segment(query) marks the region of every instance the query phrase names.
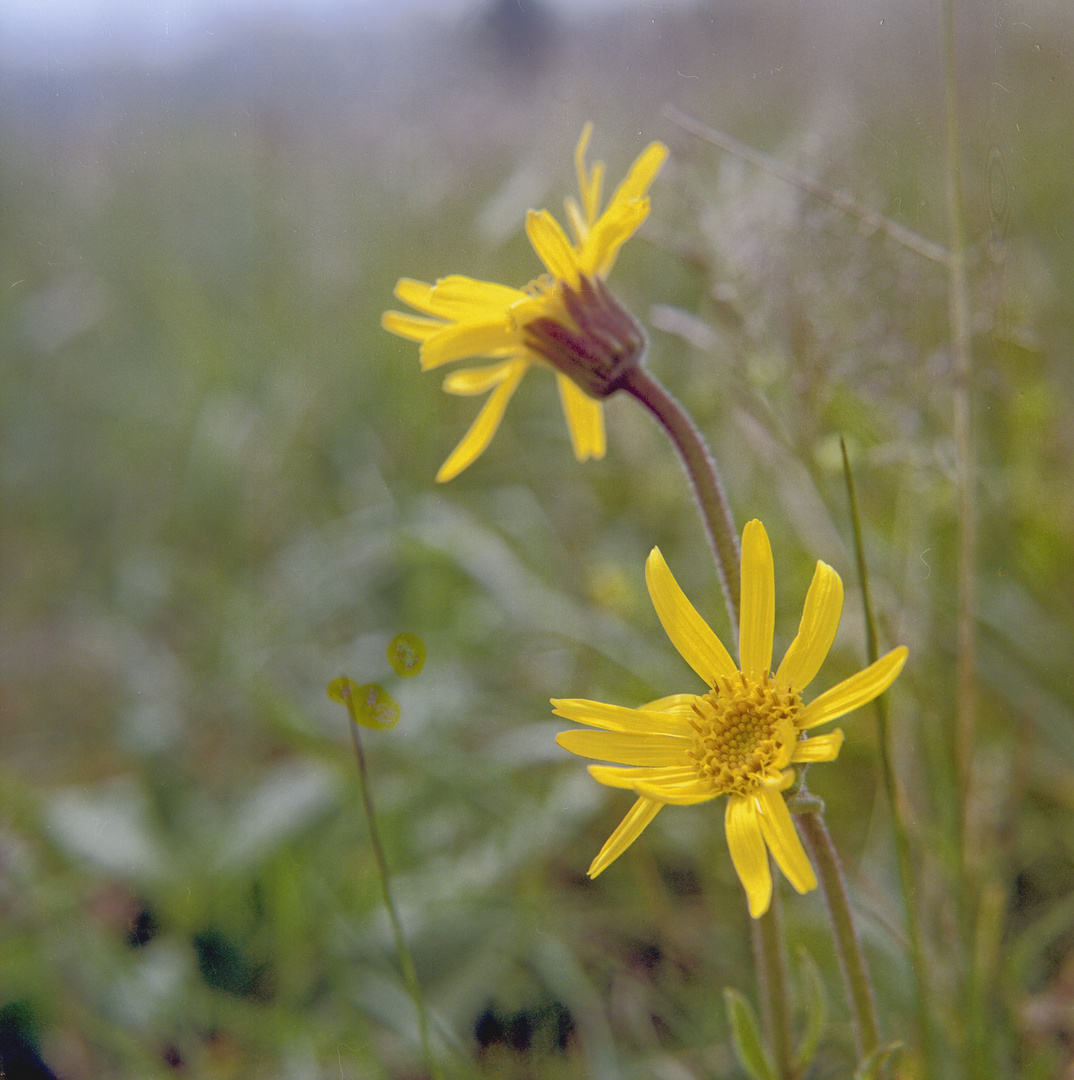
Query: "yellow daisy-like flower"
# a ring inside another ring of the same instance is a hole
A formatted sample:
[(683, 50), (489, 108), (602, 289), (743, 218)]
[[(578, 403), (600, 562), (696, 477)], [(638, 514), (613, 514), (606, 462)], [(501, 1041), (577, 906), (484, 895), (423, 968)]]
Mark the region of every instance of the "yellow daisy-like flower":
[(615, 765), (589, 765), (590, 774), (601, 784), (635, 791), (639, 798), (595, 858), (587, 873), (595, 878), (631, 845), (664, 805), (689, 805), (728, 795), (725, 824), (731, 859), (746, 891), (752, 917), (763, 915), (770, 903), (772, 883), (767, 850), (799, 893), (811, 890), (818, 884), (782, 794), (795, 780), (794, 765), (835, 760), (844, 738), (841, 729), (808, 738), (806, 733), (871, 701), (891, 685), (906, 661), (907, 649), (901, 646), (805, 705), (801, 694), (819, 671), (837, 632), (844, 593), (840, 577), (830, 566), (818, 561), (797, 634), (777, 670), (771, 674), (775, 601), (773, 557), (764, 526), (757, 519), (746, 524), (742, 539), (740, 667), (684, 595), (656, 547), (646, 562), (646, 582), (658, 617), (676, 649), (710, 689), (702, 695), (676, 694), (635, 709), (585, 700), (553, 700), (555, 714), (599, 730), (571, 730), (557, 736), (558, 745), (575, 754)]
[[(421, 343), (420, 360), (424, 371), (467, 357), (485, 357), (496, 361), (483, 367), (456, 370), (442, 384), (447, 392), (459, 395), (489, 395), (475, 422), (436, 475), (439, 482), (450, 480), (471, 464), (487, 447), (501, 420), (509, 400), (532, 363), (548, 364), (526, 333), (527, 324), (548, 319), (571, 330), (576, 326), (568, 311), (569, 294), (584, 288), (591, 279), (606, 279), (621, 248), (647, 217), (650, 207), (647, 192), (668, 154), (665, 145), (651, 143), (634, 163), (602, 213), (600, 208), (604, 171), (601, 161), (588, 169), (585, 158), (593, 125), (586, 123), (575, 156), (581, 200), (564, 200), (571, 239), (548, 210), (528, 211), (525, 231), (548, 273), (521, 289), (453, 274), (431, 285), (407, 278), (399, 280), (394, 294), (422, 314), (386, 311), (381, 320), (385, 330)], [(602, 406), (559, 370), (555, 373), (576, 459), (601, 458), (606, 450)]]

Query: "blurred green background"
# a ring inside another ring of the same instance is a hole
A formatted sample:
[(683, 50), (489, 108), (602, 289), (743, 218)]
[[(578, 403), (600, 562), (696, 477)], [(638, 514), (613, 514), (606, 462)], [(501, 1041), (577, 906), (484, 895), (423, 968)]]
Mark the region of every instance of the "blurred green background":
[[(624, 250), (610, 284), (651, 330), (650, 367), (695, 415), (720, 462), (738, 520), (763, 518), (777, 554), (777, 654), (792, 639), (815, 558), (833, 563), (848, 586), (843, 626), (818, 690), (861, 667), (865, 648), (837, 439), (846, 436), (854, 463), (884, 648), (904, 642), (912, 658), (890, 696), (898, 770), (907, 790), (940, 1035), (956, 1077), (963, 1040), (952, 884), (959, 864), (952, 758), (957, 502), (945, 272), (777, 179), (685, 135), (661, 111), (671, 103), (945, 244), (943, 59), (934, 4), (644, 4), (573, 20), (535, 5), (492, 4), (458, 21), (406, 18), (378, 32), (254, 23), (181, 64), (9, 65), (0, 73), (0, 1032), (64, 1077), (413, 1077), (424, 1075), (366, 835), (345, 713), (324, 694), (333, 677), (382, 682), (402, 705), (400, 725), (364, 739), (398, 902), (452, 1075), (597, 1078), (737, 1076), (721, 999), (725, 985), (755, 995), (744, 898), (727, 856), (720, 805), (670, 810), (596, 883), (583, 872), (631, 800), (593, 784), (580, 761), (557, 749), (548, 697), (592, 697), (628, 705), (698, 687), (662, 633), (644, 591), (643, 560), (654, 543), (718, 633), (728, 629), (699, 519), (670, 446), (631, 401), (610, 401), (606, 460), (575, 463), (551, 378), (527, 377), (488, 452), (450, 486), (432, 478), (477, 411), (419, 371), (415, 347), (379, 329), (396, 279), (462, 273), (521, 285), (540, 269), (521, 228), (527, 206), (560, 207), (575, 185), (570, 155), (587, 118), (612, 185), (652, 138), (671, 145), (648, 224)], [(979, 731), (971, 862), (982, 896), (973, 942), (987, 1018), (990, 1076), (1067, 1076), (1074, 1029), (1074, 703), (1070, 643), (1074, 617), (1074, 332), (1074, 19), (1061, 3), (956, 3), (973, 331), (979, 529)], [(912, 1038), (913, 992), (872, 711), (849, 718), (841, 760), (810, 775), (846, 864), (889, 1038)], [(786, 896), (787, 931), (824, 971), (831, 1020), (814, 1075), (847, 1076), (854, 1051), (819, 895)], [(384, 656), (398, 631), (418, 633), (429, 653), (421, 676), (401, 683)]]

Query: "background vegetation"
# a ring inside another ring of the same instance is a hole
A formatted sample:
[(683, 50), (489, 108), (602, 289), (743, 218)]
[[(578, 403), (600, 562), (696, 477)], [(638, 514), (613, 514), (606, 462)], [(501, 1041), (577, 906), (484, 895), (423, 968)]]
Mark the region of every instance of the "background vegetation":
[[(642, 236), (623, 251), (612, 286), (652, 330), (651, 366), (697, 417), (721, 463), (738, 518), (762, 517), (777, 550), (777, 651), (791, 639), (815, 558), (833, 562), (849, 587), (844, 625), (822, 678), (832, 684), (861, 665), (864, 644), (837, 441), (846, 436), (854, 461), (884, 647), (907, 643), (912, 660), (890, 696), (897, 762), (908, 799), (940, 1041), (955, 1077), (972, 1041), (988, 1076), (1067, 1076), (1074, 1029), (1074, 774), (1072, 425), (1074, 24), (1061, 4), (958, 5), (964, 180), (970, 246), (979, 509), (979, 713), (973, 834), (959, 841), (953, 771), (956, 512), (947, 283), (943, 270), (769, 175), (702, 144), (663, 116), (670, 102), (945, 244), (943, 65), (934, 5), (764, 3), (647, 7), (574, 22), (506, 3), (454, 25), (415, 20), (378, 36), (250, 26), (179, 68), (123, 62), (0, 72), (0, 1016), (8, 1068), (38, 1050), (61, 1077), (414, 1077), (422, 1070), (364, 828), (344, 712), (324, 694), (334, 676), (385, 683), (402, 704), (402, 722), (365, 742), (402, 915), (453, 1073), (548, 1078), (737, 1076), (721, 1000), (725, 985), (754, 994), (745, 906), (712, 805), (669, 812), (597, 883), (583, 870), (628, 805), (555, 747), (549, 696), (586, 696), (633, 705), (695, 684), (663, 636), (644, 592), (642, 562), (654, 542), (715, 628), (726, 630), (710, 558), (673, 452), (631, 402), (610, 402), (608, 458), (575, 464), (550, 378), (527, 378), (488, 453), (448, 487), (431, 479), (476, 410), (419, 372), (414, 348), (378, 328), (396, 279), (459, 272), (521, 284), (537, 270), (520, 225), (527, 205), (558, 206), (574, 186), (570, 153), (586, 118), (613, 180), (653, 137), (673, 147)], [(913, 1041), (914, 993), (871, 712), (851, 719), (841, 760), (812, 777), (850, 876), (889, 1037)], [(853, 1052), (820, 898), (814, 894), (785, 904), (788, 937), (816, 958), (828, 989), (830, 1022), (815, 1075), (845, 1075)], [(383, 651), (401, 629), (423, 638), (429, 658), (420, 677), (400, 684)], [(965, 937), (985, 1032), (967, 1032), (960, 944)], [(962, 854), (968, 854), (976, 919), (967, 929), (953, 899)]]

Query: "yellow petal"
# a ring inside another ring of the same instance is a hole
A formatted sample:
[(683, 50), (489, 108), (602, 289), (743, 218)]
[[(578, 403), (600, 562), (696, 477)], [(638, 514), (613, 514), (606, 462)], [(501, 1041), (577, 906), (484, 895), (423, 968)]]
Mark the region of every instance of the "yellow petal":
[[(449, 319), (460, 319), (481, 315), (504, 312), (508, 307), (527, 298), (526, 293), (512, 287), (459, 275), (451, 275), (436, 282), (430, 293), (425, 310), (432, 314)], [(409, 300), (415, 307), (421, 307)]]
[(446, 482), (458, 475), (475, 460), (489, 444), (502, 418), (508, 402), (529, 366), (528, 361), (515, 361), (511, 372), (490, 395), (467, 434), (440, 468), (436, 477), (436, 482)]
[(733, 794), (729, 799), (725, 816), (725, 826), (729, 850), (736, 871), (747, 893), (750, 915), (756, 919), (766, 912), (771, 901), (772, 881), (767, 852), (756, 807), (753, 799)]
[(639, 784), (648, 784), (659, 794), (655, 796), (659, 801), (664, 801), (662, 795), (665, 790), (676, 790), (696, 777), (696, 766), (650, 767), (622, 767), (603, 765), (591, 765), (586, 768), (594, 780), (606, 786), (623, 789), (636, 790)]
[(653, 735), (649, 734), (635, 735), (615, 732), (580, 730), (573, 730), (557, 734), (556, 742), (562, 748), (579, 756), (622, 765), (651, 767), (687, 767), (691, 763), (686, 751), (693, 745), (693, 740), (684, 736)]
[(888, 688), (901, 671), (908, 654), (906, 647), (900, 647), (893, 650), (862, 671), (838, 684), (807, 705), (797, 720), (798, 729), (806, 730), (838, 718), (872, 700)]
[(604, 458), (606, 447), (602, 404), (588, 396), (569, 378), (557, 372), (557, 381), (562, 405), (576, 458), (581, 463), (591, 458), (600, 459)]
[(512, 374), (520, 358), (516, 358), (480, 368), (457, 369), (445, 378), (442, 387), (446, 392), (461, 396), (475, 396), (489, 392)]
[(417, 341), (424, 341), (444, 328), (444, 323), (437, 320), (389, 310), (383, 313), (381, 320), (382, 328), (401, 337)]
[(402, 278), (397, 282), (394, 293), (397, 298), (417, 309), (428, 312), (428, 306), (430, 302), (433, 286), (429, 284), (415, 279)]
[(774, 571), (771, 547), (762, 523), (755, 519), (747, 523), (743, 532), (742, 541), (740, 648), (741, 670), (751, 679), (759, 681), (771, 666), (775, 605)]
[(583, 210), (575, 199), (567, 196), (564, 203), (568, 225), (576, 247), (580, 247), (588, 236), (589, 228)]
[(831, 761), (836, 759), (844, 739), (844, 732), (840, 729), (836, 729), (832, 732), (802, 740), (796, 741), (791, 759), (795, 763), (810, 763)]
[(638, 794), (657, 799), (669, 805), (694, 805), (712, 800), (723, 793), (708, 780), (698, 780), (696, 774), (696, 766), (690, 766), (691, 773), (689, 777), (678, 778), (671, 776), (663, 779), (655, 778), (651, 780), (635, 777), (632, 786)]
[(792, 642), (776, 674), (777, 681), (800, 692), (813, 680), (827, 655), (838, 629), (843, 601), (843, 586), (839, 576), (828, 564), (818, 561), (815, 573), (806, 598), (798, 634)]
[(618, 203), (641, 198), (645, 195), (668, 157), (668, 148), (660, 142), (653, 142), (646, 147), (632, 165), (624, 179), (616, 190), (609, 202), (609, 210)]
[(644, 734), (663, 734), (689, 736), (693, 730), (689, 722), (692, 710), (689, 715), (679, 708), (666, 712), (654, 707), (635, 709), (582, 699), (551, 699), (555, 715), (593, 727), (610, 731)]
[(620, 248), (637, 230), (649, 214), (649, 200), (645, 198), (610, 207), (591, 228), (584, 243), (577, 253), (577, 263), (580, 270), (589, 275), (607, 278), (615, 264)]
[(642, 797), (637, 800), (634, 805), (611, 835), (589, 867), (588, 874), (591, 878), (595, 878), (626, 850), (632, 844), (661, 809), (662, 804)]
[(689, 665), (709, 687), (714, 686), (716, 675), (733, 676), (738, 670), (726, 649), (712, 630), (704, 621), (679, 587), (658, 548), (653, 547), (646, 563), (646, 580), (652, 602), (662, 625), (672, 643)]
[(573, 286), (577, 285), (577, 260), (574, 250), (562, 228), (547, 210), (536, 211), (531, 210), (527, 213), (526, 226), (527, 234), (535, 251), (553, 277), (567, 282)]
[(800, 894), (818, 887), (815, 874), (802, 846), (782, 794), (762, 788), (757, 795), (758, 819), (763, 837), (777, 864)]
[(482, 322), (474, 321), (442, 325), (440, 329), (426, 338), (420, 350), (421, 368), (428, 370), (459, 359), (484, 356), (497, 357), (520, 351), (522, 347), (520, 334), (508, 324), (505, 316), (494, 321)]
[(688, 723), (695, 715), (694, 708), (699, 700), (698, 695), (688, 694), (673, 694), (643, 705), (641, 709), (645, 711), (655, 711), (673, 714)]
[(592, 122), (586, 122), (575, 151), (575, 165), (584, 214), (585, 225), (589, 226), (595, 221), (599, 210), (603, 179), (603, 163), (597, 161), (591, 173), (586, 168), (586, 155), (593, 128)]

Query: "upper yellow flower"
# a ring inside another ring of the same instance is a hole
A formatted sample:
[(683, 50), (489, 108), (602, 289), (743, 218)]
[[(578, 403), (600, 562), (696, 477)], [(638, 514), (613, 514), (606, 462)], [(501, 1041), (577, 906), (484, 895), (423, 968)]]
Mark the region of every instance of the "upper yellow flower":
[(658, 617), (675, 647), (709, 688), (703, 695), (676, 694), (635, 709), (584, 700), (553, 700), (555, 714), (602, 731), (572, 730), (558, 735), (559, 746), (581, 756), (617, 764), (588, 766), (591, 774), (601, 784), (635, 791), (639, 798), (596, 857), (587, 872), (594, 878), (628, 848), (665, 804), (690, 805), (728, 794), (725, 824), (731, 859), (746, 891), (751, 915), (758, 918), (769, 907), (772, 885), (767, 849), (799, 893), (817, 887), (815, 875), (795, 830), (782, 792), (795, 781), (792, 765), (835, 760), (844, 738), (841, 729), (809, 738), (804, 734), (873, 700), (891, 684), (904, 666), (908, 650), (901, 646), (805, 705), (801, 694), (820, 669), (834, 639), (842, 612), (843, 590), (840, 577), (830, 566), (818, 561), (797, 634), (775, 674), (771, 674), (775, 601), (773, 557), (764, 526), (756, 519), (746, 524), (742, 540), (740, 667), (683, 594), (658, 549), (653, 549), (646, 563), (646, 582)]
[[(564, 303), (563, 288), (578, 290), (582, 278), (607, 278), (622, 247), (650, 212), (647, 192), (667, 156), (667, 147), (654, 141), (638, 157), (602, 213), (600, 208), (604, 171), (601, 161), (588, 170), (585, 157), (593, 125), (586, 123), (575, 153), (581, 203), (569, 197), (564, 201), (572, 240), (547, 210), (528, 211), (525, 231), (548, 273), (521, 289), (453, 274), (431, 285), (404, 277), (396, 284), (395, 296), (423, 314), (417, 315), (387, 310), (381, 320), (385, 330), (421, 343), (420, 359), (423, 370), (468, 357), (487, 357), (497, 362), (478, 368), (459, 369), (443, 382), (446, 392), (462, 395), (490, 394), (473, 425), (435, 477), (444, 482), (459, 474), (484, 451), (500, 423), (507, 403), (531, 364), (546, 362), (527, 340), (525, 327), (536, 319), (552, 319), (568, 327), (573, 325)], [(571, 379), (557, 371), (560, 396), (577, 459), (601, 458), (606, 450), (601, 404), (586, 395)]]

